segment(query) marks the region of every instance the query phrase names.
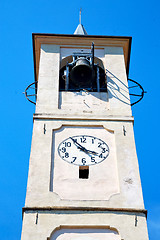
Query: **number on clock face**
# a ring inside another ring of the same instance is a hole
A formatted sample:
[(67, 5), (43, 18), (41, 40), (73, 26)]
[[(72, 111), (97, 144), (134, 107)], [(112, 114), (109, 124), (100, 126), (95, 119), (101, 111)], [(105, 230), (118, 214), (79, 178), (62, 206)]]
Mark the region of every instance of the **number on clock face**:
[(83, 135), (80, 135), (76, 136), (72, 136), (66, 139), (59, 144), (58, 149), (59, 156), (65, 161), (69, 163), (81, 166), (87, 166), (97, 164), (101, 162), (107, 158), (109, 154), (109, 148), (107, 144), (102, 140), (98, 138), (93, 136)]

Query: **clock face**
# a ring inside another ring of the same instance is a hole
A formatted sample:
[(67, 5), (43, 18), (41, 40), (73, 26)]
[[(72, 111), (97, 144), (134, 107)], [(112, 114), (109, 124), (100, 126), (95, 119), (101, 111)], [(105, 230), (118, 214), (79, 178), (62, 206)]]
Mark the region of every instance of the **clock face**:
[(73, 136), (69, 137), (61, 142), (58, 147), (58, 152), (60, 157), (65, 161), (72, 164), (82, 166), (87, 166), (97, 164), (103, 161), (108, 157), (109, 153), (109, 148), (107, 144), (102, 140), (98, 138), (93, 136), (83, 135), (76, 135), (78, 136)]

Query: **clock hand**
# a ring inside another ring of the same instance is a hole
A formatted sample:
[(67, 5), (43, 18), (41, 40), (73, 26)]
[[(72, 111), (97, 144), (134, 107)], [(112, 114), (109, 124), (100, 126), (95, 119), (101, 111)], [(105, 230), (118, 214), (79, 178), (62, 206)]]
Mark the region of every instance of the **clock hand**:
[(97, 155), (99, 154), (94, 151), (88, 150), (77, 142), (71, 137), (70, 137), (72, 141), (73, 141), (75, 145), (78, 145), (78, 148), (87, 153), (91, 153)]
[(84, 147), (77, 142), (71, 137), (70, 138), (74, 143), (74, 144), (79, 146), (79, 149), (87, 151), (88, 150), (84, 148), (86, 147)]
[(95, 154), (93, 155), (98, 155), (98, 153), (94, 151), (88, 150), (87, 149), (85, 150), (89, 153)]

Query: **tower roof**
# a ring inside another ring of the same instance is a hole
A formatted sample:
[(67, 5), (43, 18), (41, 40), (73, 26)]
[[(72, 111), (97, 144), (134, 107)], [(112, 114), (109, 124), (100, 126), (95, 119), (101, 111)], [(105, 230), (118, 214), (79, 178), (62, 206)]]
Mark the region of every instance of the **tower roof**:
[(81, 35), (88, 35), (83, 25), (80, 23), (77, 27), (74, 33), (74, 34)]

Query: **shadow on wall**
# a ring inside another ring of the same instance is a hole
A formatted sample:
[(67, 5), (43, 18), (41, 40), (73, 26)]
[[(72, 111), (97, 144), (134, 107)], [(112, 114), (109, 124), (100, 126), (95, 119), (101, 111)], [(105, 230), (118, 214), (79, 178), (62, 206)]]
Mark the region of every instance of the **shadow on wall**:
[[(106, 68), (106, 74), (110, 76), (107, 76), (107, 84), (108, 96), (109, 100), (111, 98), (115, 98), (124, 103), (128, 105), (130, 105), (130, 100), (129, 95), (128, 86), (126, 85), (118, 78), (108, 70)], [(116, 80), (116, 83), (118, 81), (121, 84), (117, 85), (114, 80), (115, 78)]]
[[(73, 92), (75, 97), (76, 96), (91, 95), (95, 98), (100, 99), (100, 100), (105, 102), (109, 100), (107, 99), (111, 99), (114, 98), (122, 102), (127, 105), (130, 105), (130, 99), (129, 94), (128, 85), (126, 85), (118, 78), (108, 70), (106, 68), (107, 82), (107, 88), (108, 96), (106, 96), (106, 92), (90, 92), (84, 89), (83, 91), (77, 92)], [(119, 84), (115, 83), (118, 82), (119, 82)]]

